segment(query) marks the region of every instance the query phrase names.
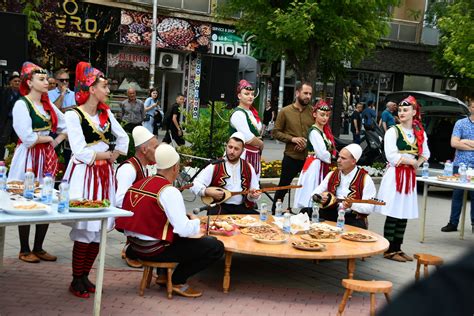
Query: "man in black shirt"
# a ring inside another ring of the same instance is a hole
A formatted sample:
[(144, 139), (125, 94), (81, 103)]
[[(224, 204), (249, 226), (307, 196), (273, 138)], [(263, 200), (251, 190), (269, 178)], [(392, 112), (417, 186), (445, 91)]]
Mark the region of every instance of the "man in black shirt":
[(15, 71), (9, 79), (9, 86), (2, 91), (0, 91), (0, 160), (4, 160), (5, 150), (5, 146), (12, 142), (16, 142), (18, 138), (13, 128), (12, 111), (15, 102), (19, 99), (20, 95), (19, 91), (20, 83), (20, 75)]
[(362, 122), (361, 113), (363, 110), (363, 105), (362, 103), (358, 103), (355, 110), (352, 115), (351, 120), (351, 131), (353, 135), (353, 142), (357, 144), (360, 144), (360, 135), (362, 126)]
[(176, 98), (176, 102), (169, 108), (165, 117), (165, 121), (167, 131), (162, 141), (169, 144), (174, 140), (178, 146), (184, 145), (185, 143), (183, 136), (183, 132), (180, 125), (181, 112), (185, 101), (185, 98), (183, 94), (179, 93)]

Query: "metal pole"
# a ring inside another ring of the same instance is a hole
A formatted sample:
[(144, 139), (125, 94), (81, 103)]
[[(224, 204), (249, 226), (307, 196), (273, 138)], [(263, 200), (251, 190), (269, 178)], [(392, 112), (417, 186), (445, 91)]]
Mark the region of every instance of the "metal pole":
[(284, 84), (285, 80), (286, 64), (285, 56), (282, 56), (281, 60), (280, 75), (279, 89), (278, 106), (278, 111), (280, 111), (282, 109), (284, 100), (283, 101), (284, 95)]
[(152, 31), (152, 38), (150, 52), (150, 58), (149, 83), (149, 87), (150, 89), (154, 87), (155, 70), (156, 50), (156, 36), (157, 14), (157, 6), (158, 0), (153, 0), (153, 10)]

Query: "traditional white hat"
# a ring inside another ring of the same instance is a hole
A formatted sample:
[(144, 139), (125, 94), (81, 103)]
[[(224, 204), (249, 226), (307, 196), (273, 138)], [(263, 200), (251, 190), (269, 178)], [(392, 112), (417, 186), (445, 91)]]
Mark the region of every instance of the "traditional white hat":
[(132, 134), (135, 146), (137, 146), (141, 145), (149, 140), (155, 136), (146, 128), (142, 126), (137, 126), (133, 129)]
[(155, 153), (155, 157), (157, 169), (163, 170), (169, 168), (173, 166), (177, 163), (179, 162), (180, 158), (179, 154), (176, 151), (171, 145), (164, 143), (162, 143), (156, 148)]
[(236, 138), (240, 140), (245, 144), (245, 137), (243, 133), (241, 132), (235, 132), (229, 137), (232, 138)]
[(346, 146), (345, 145), (344, 149), (347, 149), (352, 155), (355, 159), (357, 161), (359, 160), (362, 154), (362, 149), (360, 145), (356, 144), (350, 144)]

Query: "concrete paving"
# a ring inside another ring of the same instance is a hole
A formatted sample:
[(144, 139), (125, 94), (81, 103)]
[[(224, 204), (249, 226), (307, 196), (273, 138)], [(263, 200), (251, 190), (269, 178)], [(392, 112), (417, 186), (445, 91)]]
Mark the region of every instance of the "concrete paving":
[[(243, 314), (274, 315), (335, 315), (344, 290), (341, 285), (341, 279), (346, 277), (346, 261), (321, 261), (317, 264), (310, 261), (269, 258), (241, 255), (234, 255), (231, 273), (231, 291), (227, 294), (222, 293), (223, 260), (192, 278), (189, 283), (204, 291), (202, 298), (188, 299), (176, 296), (168, 301), (165, 291), (156, 286), (146, 289), (143, 298), (137, 295), (142, 270), (129, 268), (119, 256), (125, 240), (120, 233), (113, 231), (108, 234), (102, 315), (178, 315), (190, 313), (197, 315), (239, 315)], [(92, 313), (93, 299), (78, 299), (67, 291), (71, 278), (71, 259), (72, 243), (68, 236), (70, 228), (60, 224), (50, 225), (44, 248), (59, 258), (55, 263), (28, 264), (17, 260), (19, 249), (18, 232), (16, 227), (6, 227), (5, 267), (0, 273), (0, 287), (3, 293), (0, 297), (0, 315), (88, 315)], [(471, 232), (470, 217), (466, 216), (466, 240), (459, 240), (459, 232), (443, 233), (439, 229), (447, 223), (450, 210), (450, 192), (432, 191), (429, 195), (429, 200), (425, 243), (419, 243), (420, 220), (409, 220), (403, 248), (408, 253), (422, 252), (441, 256), (448, 262), (453, 261), (470, 246), (474, 245), (474, 236)], [(414, 280), (416, 262), (399, 263), (384, 259), (381, 255), (369, 258), (364, 261), (357, 260), (355, 278), (367, 280), (388, 280), (393, 282), (395, 295)], [(347, 306), (345, 315), (368, 315), (370, 301), (368, 295), (355, 293)], [(267, 160), (281, 159), (283, 145), (267, 140), (264, 155)], [(383, 235), (384, 216), (374, 214), (369, 217), (370, 229)], [(202, 204), (189, 191), (185, 191), (186, 206), (190, 210)], [(384, 305), (384, 296), (377, 296), (377, 307)], [(93, 270), (92, 280), (96, 277)], [(421, 194), (419, 201), (421, 207)]]

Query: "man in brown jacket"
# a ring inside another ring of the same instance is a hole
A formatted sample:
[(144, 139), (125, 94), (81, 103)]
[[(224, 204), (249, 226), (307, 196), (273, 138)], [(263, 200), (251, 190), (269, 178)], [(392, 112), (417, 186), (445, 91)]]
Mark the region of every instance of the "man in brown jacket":
[[(311, 107), (312, 87), (310, 83), (305, 82), (297, 83), (295, 97), (295, 102), (283, 108), (278, 114), (272, 134), (275, 139), (286, 143), (282, 164), (282, 169), (279, 184), (279, 186), (285, 186), (290, 184), (294, 178), (302, 169), (307, 153), (307, 149), (306, 144), (309, 127), (314, 124), (314, 120)], [(272, 208), (273, 213), (275, 209), (275, 203), (279, 200), (283, 201), (288, 190), (281, 190), (275, 192), (274, 201)]]

